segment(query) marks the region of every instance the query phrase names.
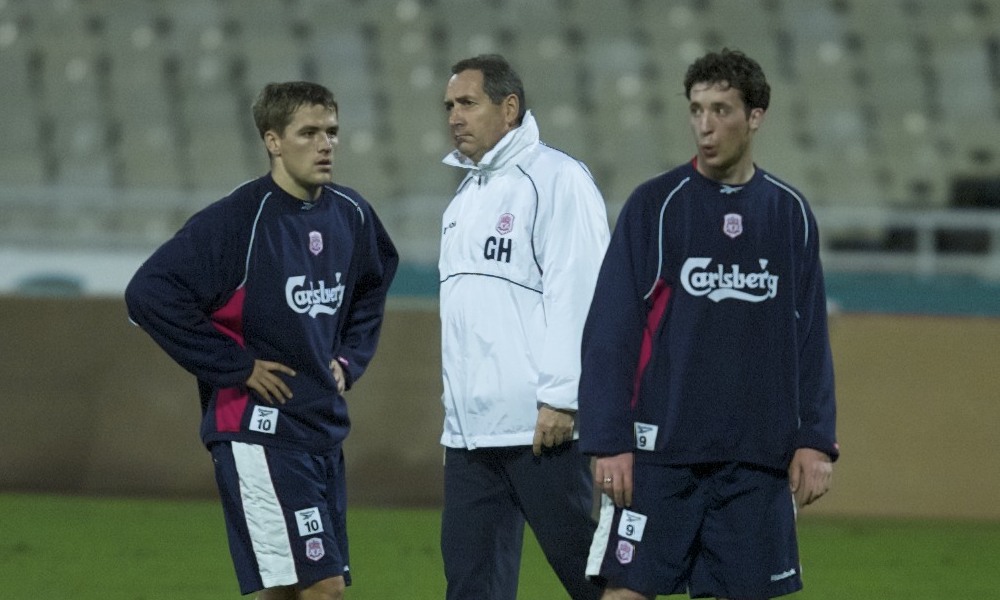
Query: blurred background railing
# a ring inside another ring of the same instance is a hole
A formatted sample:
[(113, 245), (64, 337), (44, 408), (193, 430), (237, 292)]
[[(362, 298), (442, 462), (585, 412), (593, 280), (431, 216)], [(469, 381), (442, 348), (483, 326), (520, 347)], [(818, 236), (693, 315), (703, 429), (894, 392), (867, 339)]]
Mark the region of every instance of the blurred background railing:
[(965, 275), (1000, 282), (1000, 210), (931, 210), (921, 211), (825, 208), (818, 211), (823, 247), (822, 253), (825, 269), (836, 272), (909, 273), (927, 277), (937, 275)]

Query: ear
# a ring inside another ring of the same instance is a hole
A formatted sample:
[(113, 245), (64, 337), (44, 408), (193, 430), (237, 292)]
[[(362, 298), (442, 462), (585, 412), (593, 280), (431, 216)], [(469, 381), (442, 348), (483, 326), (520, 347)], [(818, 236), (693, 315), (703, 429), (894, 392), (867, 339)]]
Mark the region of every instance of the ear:
[(749, 126), (752, 131), (755, 131), (760, 128), (765, 118), (766, 112), (763, 108), (755, 108), (750, 111), (749, 120)]
[(281, 150), (280, 136), (274, 130), (267, 130), (264, 135), (264, 142), (267, 150), (271, 156), (280, 156)]
[(505, 121), (508, 127), (512, 129), (517, 126), (517, 120), (520, 108), (518, 96), (515, 94), (509, 94), (502, 102), (502, 108), (504, 112)]

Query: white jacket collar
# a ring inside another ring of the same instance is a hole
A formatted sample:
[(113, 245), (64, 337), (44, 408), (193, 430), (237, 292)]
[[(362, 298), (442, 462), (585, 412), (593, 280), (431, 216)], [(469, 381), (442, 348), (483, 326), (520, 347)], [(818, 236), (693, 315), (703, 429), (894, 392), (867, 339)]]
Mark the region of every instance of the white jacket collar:
[(523, 118), (520, 126), (506, 133), (496, 145), (485, 154), (480, 162), (476, 163), (455, 149), (445, 157), (442, 162), (449, 165), (487, 173), (500, 171), (511, 165), (516, 163), (529, 151), (536, 146), (540, 139), (536, 121), (529, 109)]

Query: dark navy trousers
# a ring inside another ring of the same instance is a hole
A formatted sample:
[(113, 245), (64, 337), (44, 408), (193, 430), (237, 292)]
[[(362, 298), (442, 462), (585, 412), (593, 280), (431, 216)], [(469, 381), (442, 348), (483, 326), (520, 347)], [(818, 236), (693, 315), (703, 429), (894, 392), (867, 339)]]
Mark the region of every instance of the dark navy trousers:
[(530, 526), (549, 563), (573, 600), (599, 599), (603, 588), (585, 578), (585, 567), (596, 524), (592, 516), (593, 492), (589, 458), (580, 454), (577, 441), (552, 449), (546, 449), (540, 457), (535, 457), (530, 446), (487, 448), (472, 450), (447, 448), (445, 462), (445, 504), (442, 518), (441, 545), (447, 584), (447, 600), (516, 600), (525, 521)]

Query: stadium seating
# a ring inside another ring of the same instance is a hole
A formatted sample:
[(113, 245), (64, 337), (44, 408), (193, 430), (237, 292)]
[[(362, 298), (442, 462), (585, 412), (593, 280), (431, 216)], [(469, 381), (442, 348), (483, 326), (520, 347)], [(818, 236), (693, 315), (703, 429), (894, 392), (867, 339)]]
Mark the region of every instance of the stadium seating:
[[(0, 128), (6, 143), (0, 155), (0, 206), (15, 206), (23, 188), (104, 190), (112, 198), (185, 192), (186, 205), (162, 211), (167, 222), (139, 230), (161, 236), (191, 211), (268, 168), (247, 108), (261, 86), (269, 81), (309, 78), (328, 84), (339, 96), (342, 130), (337, 176), (376, 200), (398, 229), (422, 235), (426, 227), (401, 222), (433, 223), (436, 204), (422, 199), (449, 196), (456, 177), (438, 163), (448, 149), (441, 98), (449, 64), (473, 53), (495, 51), (509, 55), (525, 80), (528, 99), (547, 141), (587, 162), (606, 195), (613, 214), (638, 182), (690, 157), (692, 150), (681, 83), (687, 63), (705, 50), (726, 46), (744, 49), (763, 63), (773, 83), (773, 104), (755, 156), (761, 165), (799, 186), (817, 207), (945, 207), (952, 177), (997, 174), (1000, 159), (1000, 0), (601, 0), (171, 0), (0, 0), (0, 64), (5, 112)], [(89, 194), (62, 193), (65, 211), (87, 214)], [(108, 219), (109, 227), (139, 227), (139, 218)], [(17, 226), (12, 218), (0, 218), (0, 241)], [(97, 228), (97, 238), (131, 233)]]

